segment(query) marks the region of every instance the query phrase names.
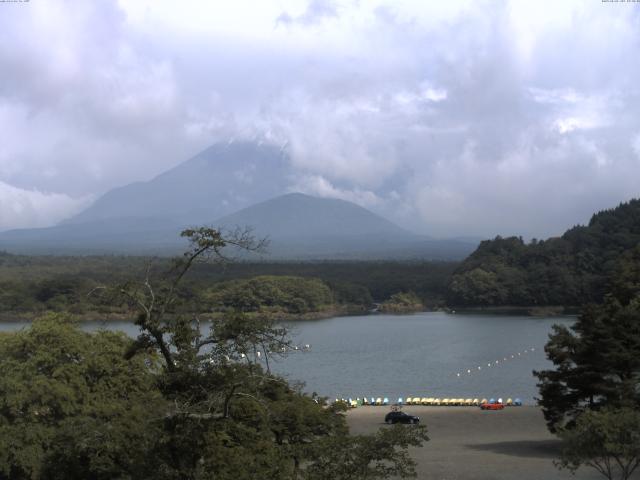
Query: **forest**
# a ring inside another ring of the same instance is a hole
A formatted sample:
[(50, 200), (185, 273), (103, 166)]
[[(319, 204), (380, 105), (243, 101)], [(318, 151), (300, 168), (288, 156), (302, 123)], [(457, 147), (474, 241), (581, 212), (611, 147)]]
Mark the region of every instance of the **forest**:
[[(302, 316), (315, 313), (329, 316), (341, 313), (362, 313), (370, 310), (374, 303), (384, 303), (394, 295), (406, 293), (417, 296), (420, 308), (438, 309), (444, 305), (447, 283), (457, 264), (453, 262), (320, 262), (316, 263), (294, 262), (268, 263), (226, 262), (220, 264), (199, 263), (193, 266), (190, 276), (181, 285), (176, 305), (177, 311), (193, 313), (221, 312), (237, 308), (245, 312), (268, 312), (281, 315)], [(103, 285), (117, 281), (135, 281), (140, 279), (148, 269), (159, 272), (170, 266), (171, 259), (121, 256), (78, 256), (70, 257), (13, 255), (0, 252), (0, 310), (4, 319), (31, 317), (47, 312), (68, 312), (83, 318), (121, 318), (131, 313), (126, 304), (105, 299), (95, 291)]]
[(566, 231), (562, 236), (545, 240), (532, 239), (528, 244), (521, 237), (497, 238), (481, 243), (477, 250), (457, 267), (450, 280), (446, 296), (448, 304), (460, 306), (546, 306), (551, 305), (579, 307), (585, 304), (602, 302), (605, 293), (624, 294), (630, 287), (627, 282), (638, 270), (640, 263), (640, 200), (633, 200), (611, 209), (594, 214), (587, 226), (576, 226)]

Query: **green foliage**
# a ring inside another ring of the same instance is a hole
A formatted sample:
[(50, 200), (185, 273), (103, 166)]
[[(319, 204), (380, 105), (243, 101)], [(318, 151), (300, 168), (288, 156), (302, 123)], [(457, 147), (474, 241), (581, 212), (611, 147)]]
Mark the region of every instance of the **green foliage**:
[(0, 478), (13, 479), (61, 478), (80, 479), (140, 478), (146, 467), (146, 456), (157, 434), (156, 419), (162, 415), (162, 398), (155, 388), (153, 371), (148, 367), (156, 361), (153, 356), (139, 355), (125, 361), (124, 353), (132, 341), (121, 334), (106, 331), (90, 334), (81, 331), (66, 316), (52, 315), (35, 321), (31, 327), (16, 333), (0, 334), (0, 455)]
[[(424, 303), (433, 306), (442, 305), (447, 283), (451, 273), (457, 264), (442, 262), (330, 262), (308, 263), (227, 263), (224, 268), (198, 261), (190, 270), (189, 276), (181, 283), (174, 301), (174, 310), (184, 314), (207, 312), (220, 307), (214, 303), (215, 297), (207, 299), (204, 292), (214, 292), (235, 281), (243, 281), (258, 277), (295, 277), (322, 283), (330, 289), (332, 298), (329, 302), (352, 311), (367, 311), (375, 301), (382, 302), (398, 291), (414, 291)], [(0, 257), (0, 313), (5, 317), (36, 316), (48, 311), (73, 313), (88, 318), (103, 318), (107, 315), (131, 318), (131, 309), (120, 297), (90, 294), (97, 286), (118, 282), (135, 281), (137, 272), (144, 271), (150, 260), (142, 257), (98, 256), (76, 257), (21, 256), (8, 255)], [(154, 259), (150, 273), (151, 277), (163, 274), (173, 266), (169, 259)], [(305, 304), (295, 302), (292, 307), (305, 310)], [(316, 290), (316, 283), (310, 283), (311, 290)]]
[(608, 296), (604, 305), (588, 307), (570, 329), (562, 326), (556, 326), (545, 349), (548, 357), (555, 365), (556, 369), (534, 372), (540, 381), (541, 404), (548, 424), (552, 431), (572, 423), (585, 409), (597, 409), (606, 406), (640, 406), (640, 294), (636, 294), (626, 305), (612, 296)]
[(640, 277), (638, 270), (640, 255), (640, 200), (633, 200), (614, 209), (601, 212), (593, 216), (588, 226), (578, 226), (569, 230), (561, 237), (525, 244), (522, 238), (513, 237), (507, 238), (497, 237), (493, 240), (482, 242), (476, 251), (459, 266), (452, 277), (448, 287), (447, 300), (451, 305), (472, 306), (498, 306), (502, 305), (525, 306), (555, 305), (580, 306), (590, 302), (601, 302), (605, 292), (625, 287), (616, 283), (633, 276), (637, 282)]
[(426, 426), (408, 426), (396, 425), (391, 427), (380, 429), (375, 435), (345, 436), (336, 436), (327, 438), (316, 460), (307, 470), (305, 478), (309, 480), (322, 480), (328, 478), (337, 480), (398, 478), (415, 477), (415, 462), (408, 454), (408, 447), (420, 447), (428, 439)]
[[(112, 288), (140, 311), (136, 322), (143, 331), (128, 355), (140, 350), (157, 349), (163, 360), (163, 367), (158, 377), (159, 389), (167, 404), (160, 440), (153, 453), (155, 469), (152, 479), (249, 479), (253, 478), (294, 479), (308, 478), (316, 463), (336, 441), (341, 444), (348, 438), (346, 425), (340, 407), (326, 407), (293, 389), (283, 380), (269, 372), (269, 357), (289, 345), (285, 330), (274, 324), (271, 315), (248, 316), (238, 309), (212, 321), (208, 331), (203, 331), (197, 319), (178, 315), (174, 310), (181, 281), (200, 258), (218, 254), (218, 245), (231, 243), (250, 250), (254, 244), (249, 237), (228, 240), (209, 231), (197, 230), (195, 235), (185, 232), (192, 242), (192, 248), (165, 275), (152, 279), (148, 276), (141, 282), (132, 282)], [(371, 472), (384, 472), (389, 461), (400, 475), (410, 474), (411, 463), (406, 451), (409, 445), (419, 446), (423, 439), (419, 437), (383, 436), (377, 456), (370, 454), (366, 463), (379, 462), (371, 467)], [(258, 290), (266, 295), (287, 295), (291, 292), (300, 294), (295, 285), (300, 279), (284, 279), (285, 291), (274, 291), (274, 279), (265, 279)], [(323, 284), (319, 294), (305, 298), (321, 299), (331, 292)], [(368, 472), (360, 461), (360, 473), (349, 478), (367, 478)], [(211, 245), (203, 235), (215, 240)], [(306, 295), (309, 288), (303, 285), (302, 290)]]
[(205, 293), (206, 300), (212, 305), (225, 310), (236, 310), (248, 312), (259, 311), (297, 313), (306, 313), (320, 310), (334, 304), (334, 298), (330, 289), (322, 280), (288, 276), (260, 276), (251, 279), (217, 283)]
[(387, 300), (380, 305), (380, 311), (387, 312), (398, 312), (396, 313), (423, 311), (425, 307), (420, 298), (413, 292), (400, 292), (394, 294)]
[(573, 474), (579, 468), (584, 465), (595, 469), (608, 479), (618, 478), (625, 480), (629, 479), (640, 463), (640, 413), (636, 410), (629, 408), (606, 408), (599, 411), (586, 411), (579, 416), (573, 428), (561, 430), (560, 436), (563, 440), (563, 448), (560, 460), (557, 464), (560, 468), (568, 468)]

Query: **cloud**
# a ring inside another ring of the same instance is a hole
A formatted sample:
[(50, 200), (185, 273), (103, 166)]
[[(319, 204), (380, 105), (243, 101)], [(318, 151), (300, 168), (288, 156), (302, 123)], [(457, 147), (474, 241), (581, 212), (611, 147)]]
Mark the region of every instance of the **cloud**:
[[(190, 157), (209, 144), (234, 138), (260, 139), (286, 146), (291, 156), (290, 189), (348, 199), (369, 207), (410, 228), (434, 235), (516, 233), (533, 236), (555, 235), (598, 210), (639, 194), (635, 179), (640, 178), (639, 146), (640, 66), (633, 62), (640, 37), (640, 10), (626, 6), (576, 1), (531, 3), (518, 0), (499, 2), (338, 1), (296, 0), (232, 3), (158, 0), (108, 1), (72, 5), (64, 1), (36, 2), (2, 7), (0, 57), (3, 81), (0, 85), (0, 181), (22, 192), (56, 192), (60, 199), (84, 198), (133, 181), (148, 179)], [(17, 217), (4, 201), (0, 210), (6, 226), (40, 224), (34, 216)], [(53, 194), (45, 197), (61, 209), (75, 209), (74, 201), (53, 200)]]
[(44, 227), (51, 226), (86, 207), (90, 202), (89, 198), (74, 199), (64, 194), (47, 193), (30, 190), (25, 190), (13, 187), (0, 181), (0, 231), (16, 228), (37, 227)]

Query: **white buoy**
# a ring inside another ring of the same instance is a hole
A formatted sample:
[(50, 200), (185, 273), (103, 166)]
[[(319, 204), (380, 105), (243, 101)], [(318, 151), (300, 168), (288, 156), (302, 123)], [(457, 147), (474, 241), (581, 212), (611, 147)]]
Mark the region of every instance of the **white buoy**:
[(495, 364), (499, 364), (499, 360), (497, 360), (496, 359)]
[(468, 374), (471, 374), (471, 370), (469, 368), (467, 371)]
[(257, 357), (260, 358), (261, 357), (261, 353), (259, 350), (257, 353)]
[(491, 367), (491, 363), (488, 363), (487, 366), (490, 367)]
[(247, 356), (243, 353), (240, 354), (241, 358), (245, 358)]
[(458, 376), (456, 377), (460, 377), (460, 373), (455, 374)]
[(481, 366), (478, 366), (478, 370), (481, 370)]

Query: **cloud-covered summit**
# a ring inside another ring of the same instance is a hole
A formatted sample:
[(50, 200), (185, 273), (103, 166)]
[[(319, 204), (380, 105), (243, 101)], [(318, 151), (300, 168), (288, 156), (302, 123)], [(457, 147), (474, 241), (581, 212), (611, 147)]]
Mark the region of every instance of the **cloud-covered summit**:
[(285, 145), (291, 160), (287, 174), (288, 189), (355, 201), (413, 229), (436, 235), (557, 234), (573, 223), (586, 221), (591, 212), (639, 195), (640, 167), (640, 62), (635, 61), (640, 43), (640, 8), (634, 3), (497, 1), (493, 2), (344, 1), (172, 2), (168, 0), (79, 2), (52, 1), (0, 4), (0, 126), (4, 135), (0, 151), (0, 229), (53, 223), (73, 214), (88, 200), (114, 187), (152, 178), (214, 143), (234, 138)]

